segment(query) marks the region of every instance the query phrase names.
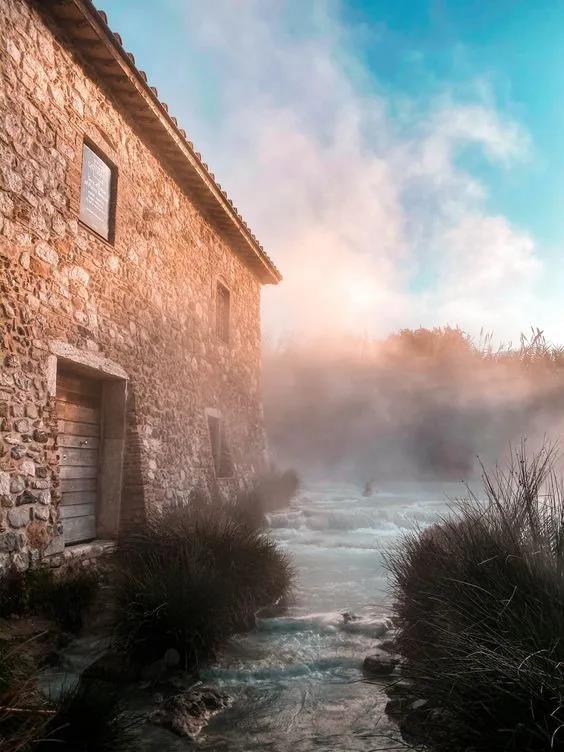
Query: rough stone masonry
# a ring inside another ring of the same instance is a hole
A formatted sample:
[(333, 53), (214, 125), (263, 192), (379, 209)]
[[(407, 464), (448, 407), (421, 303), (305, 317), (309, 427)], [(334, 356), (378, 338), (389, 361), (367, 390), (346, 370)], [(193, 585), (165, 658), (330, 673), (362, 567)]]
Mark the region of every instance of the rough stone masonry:
[[(22, 568), (48, 555), (58, 562), (65, 553), (65, 526), (73, 519), (62, 514), (66, 475), (73, 510), (80, 509), (80, 469), (64, 474), (61, 457), (88, 444), (75, 429), (63, 448), (60, 439), (65, 425), (56, 411), (61, 372), (87, 384), (101, 382), (100, 441), (96, 471), (86, 496), (100, 506), (95, 539), (116, 537), (124, 527), (140, 519), (150, 506), (186, 498), (194, 487), (229, 493), (249, 482), (265, 463), (260, 383), (260, 288), (263, 283), (277, 283), (280, 275), (141, 72), (89, 0), (1, 0), (0, 17), (0, 569), (13, 563)], [(111, 190), (100, 183), (89, 197), (84, 193), (85, 145), (92, 150), (101, 181), (111, 175)], [(84, 200), (108, 222), (108, 234), (84, 220)], [(229, 325), (217, 326), (219, 288)], [(229, 471), (220, 472), (221, 461), (213, 452), (229, 454)], [(222, 433), (210, 436), (210, 415)], [(92, 412), (79, 406), (80, 416)]]

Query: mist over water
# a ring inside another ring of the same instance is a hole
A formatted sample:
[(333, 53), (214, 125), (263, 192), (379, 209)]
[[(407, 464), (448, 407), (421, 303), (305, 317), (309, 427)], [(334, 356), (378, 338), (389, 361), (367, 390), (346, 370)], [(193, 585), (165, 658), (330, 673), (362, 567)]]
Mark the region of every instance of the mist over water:
[(510, 445), (526, 437), (531, 449), (561, 436), (564, 412), (564, 373), (562, 351), (547, 344), (540, 335), (515, 349), (492, 350), (474, 342), (460, 330), (447, 327), (440, 329), (405, 330), (382, 341), (350, 337), (332, 340), (292, 340), (266, 350), (264, 357), (265, 416), (272, 455), (283, 465), (293, 466), (307, 478), (351, 481), (356, 483), (394, 481), (400, 478), (423, 480), (470, 480), (480, 475), (479, 459), (490, 466), (505, 460)]
[[(261, 619), (257, 631), (235, 641), (218, 666), (207, 671), (204, 678), (217, 683), (235, 698), (233, 708), (213, 720), (201, 745), (213, 750), (270, 750), (274, 752), (324, 750), (347, 750), (362, 752), (382, 746), (383, 735), (396, 733), (383, 712), (386, 699), (381, 687), (362, 682), (361, 662), (374, 648), (391, 605), (382, 556), (404, 532), (418, 526), (426, 526), (447, 510), (447, 496), (460, 496), (463, 490), (458, 483), (395, 483), (375, 488), (372, 496), (364, 496), (362, 487), (352, 484), (326, 482), (307, 485), (288, 509), (268, 516), (273, 535), (295, 560), (298, 578), (295, 600), (283, 616)], [(353, 613), (360, 618), (346, 625), (342, 613)]]
[[(362, 660), (375, 649), (393, 605), (382, 557), (410, 530), (425, 528), (447, 513), (454, 501), (468, 495), (467, 484), (480, 493), (478, 454), (488, 466), (504, 460), (510, 444), (527, 435), (530, 449), (560, 432), (564, 402), (560, 351), (523, 345), (517, 352), (496, 353), (477, 348), (460, 330), (448, 329), (407, 331), (380, 343), (357, 340), (289, 343), (265, 354), (265, 413), (271, 451), (283, 466), (297, 467), (306, 483), (289, 508), (269, 515), (268, 522), (272, 534), (292, 557), (298, 570), (295, 599), (285, 614), (260, 620), (257, 631), (236, 640), (215, 667), (207, 671), (204, 678), (218, 684), (235, 699), (231, 709), (213, 720), (201, 745), (210, 749), (309, 752), (325, 750), (360, 752), (393, 746), (395, 730), (383, 711), (387, 700), (382, 685), (363, 682)], [(353, 621), (344, 620), (343, 613), (354, 614)]]

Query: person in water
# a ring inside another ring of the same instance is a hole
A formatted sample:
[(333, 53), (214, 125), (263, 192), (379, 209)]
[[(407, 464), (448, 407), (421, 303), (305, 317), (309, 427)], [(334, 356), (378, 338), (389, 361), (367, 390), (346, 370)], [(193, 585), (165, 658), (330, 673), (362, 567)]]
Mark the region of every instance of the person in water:
[(374, 481), (371, 479), (366, 482), (364, 487), (363, 494), (366, 497), (372, 495), (373, 491), (373, 487)]

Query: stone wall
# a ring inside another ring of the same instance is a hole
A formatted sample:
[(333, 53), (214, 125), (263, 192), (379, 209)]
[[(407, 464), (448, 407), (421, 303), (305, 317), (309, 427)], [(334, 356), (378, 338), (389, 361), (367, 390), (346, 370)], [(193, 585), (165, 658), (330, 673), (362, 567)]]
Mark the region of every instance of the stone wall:
[[(59, 498), (57, 431), (53, 393), (49, 386), (50, 342), (66, 342), (82, 351), (97, 353), (120, 365), (129, 376), (121, 525), (140, 519), (149, 505), (185, 497), (196, 485), (228, 492), (249, 481), (265, 460), (260, 391), (260, 284), (256, 277), (202, 218), (136, 132), (135, 125), (114, 105), (102, 82), (96, 80), (50, 22), (25, 0), (2, 0), (0, 10), (0, 565), (10, 558), (25, 567), (61, 529), (57, 506)], [(85, 137), (98, 146), (118, 168), (115, 240), (107, 243), (78, 221), (82, 145)], [(220, 409), (226, 423), (235, 470), (233, 479), (215, 481), (205, 413), (206, 408)], [(231, 341), (226, 346), (214, 334), (214, 295), (218, 278), (231, 290)]]

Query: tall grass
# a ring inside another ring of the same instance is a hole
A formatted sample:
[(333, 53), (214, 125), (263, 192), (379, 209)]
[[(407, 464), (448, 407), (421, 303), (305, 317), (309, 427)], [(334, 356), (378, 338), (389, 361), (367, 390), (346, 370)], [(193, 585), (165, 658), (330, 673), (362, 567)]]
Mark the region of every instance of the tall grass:
[(40, 729), (40, 736), (29, 748), (30, 752), (131, 752), (139, 748), (138, 739), (135, 734), (135, 727), (139, 725), (139, 720), (123, 711), (118, 689), (106, 683), (88, 682), (80, 682), (77, 687), (64, 693), (60, 699), (54, 712)]
[(256, 611), (285, 597), (291, 588), (293, 573), (289, 560), (268, 535), (255, 528), (237, 521), (220, 509), (210, 509), (174, 504), (152, 513), (143, 529), (130, 534), (120, 545), (116, 575), (118, 641), (134, 659), (144, 661), (160, 659), (169, 647), (178, 650), (185, 668), (196, 668), (214, 655), (230, 636), (253, 625)]
[(73, 632), (80, 630), (84, 613), (93, 602), (99, 587), (99, 576), (95, 570), (76, 567), (70, 567), (55, 575), (52, 569), (42, 566), (37, 568), (21, 571), (11, 568), (0, 580), (0, 617), (38, 615), (52, 619), (64, 629)]
[(398, 632), (395, 645), (405, 659), (404, 672), (414, 683), (414, 692), (429, 701), (429, 709), (440, 709), (442, 722), (425, 724), (428, 747), (441, 752), (511, 750), (519, 751), (564, 750), (564, 491), (554, 472), (555, 451), (548, 446), (529, 458), (523, 444), (506, 469), (484, 474), (485, 502), (472, 495), (455, 513), (422, 534), (408, 536), (387, 561), (395, 588)]

